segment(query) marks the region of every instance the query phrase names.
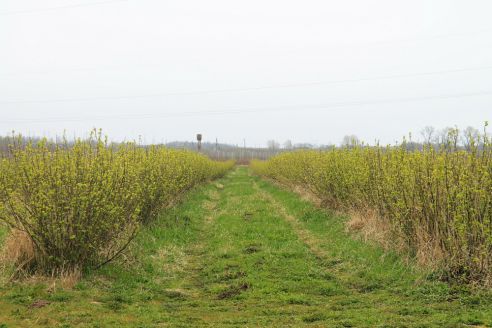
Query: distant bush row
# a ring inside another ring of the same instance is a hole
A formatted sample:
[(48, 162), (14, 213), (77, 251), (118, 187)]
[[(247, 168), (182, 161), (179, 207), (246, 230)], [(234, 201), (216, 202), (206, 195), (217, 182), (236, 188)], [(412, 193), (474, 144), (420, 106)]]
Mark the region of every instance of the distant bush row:
[(258, 173), (288, 184), (302, 186), (318, 196), (327, 206), (349, 212), (376, 213), (378, 219), (388, 223), (393, 237), (401, 241), (406, 249), (418, 257), (428, 257), (427, 262), (437, 261), (449, 278), (492, 283), (492, 147), (490, 138), (484, 133), (477, 136), (470, 136), (467, 150), (458, 147), (458, 130), (450, 130), (444, 141), (437, 147), (430, 145), (422, 150), (410, 151), (405, 142), (399, 147), (381, 147), (355, 146), (324, 151), (300, 151), (281, 154), (265, 162), (255, 161), (251, 166)]
[(173, 203), (182, 193), (201, 182), (221, 176), (232, 167), (233, 162), (215, 162), (202, 155), (189, 151), (168, 149), (161, 147), (140, 147), (133, 143), (110, 146), (100, 132), (93, 132), (88, 140), (79, 140), (74, 143), (63, 142), (58, 144), (50, 143), (45, 140), (26, 145), (21, 138), (13, 141), (7, 156), (0, 160), (0, 220), (16, 231), (24, 232), (33, 243), (34, 257), (20, 264), (27, 269), (50, 273), (100, 266), (121, 253), (136, 234), (140, 225), (153, 219), (161, 209)]

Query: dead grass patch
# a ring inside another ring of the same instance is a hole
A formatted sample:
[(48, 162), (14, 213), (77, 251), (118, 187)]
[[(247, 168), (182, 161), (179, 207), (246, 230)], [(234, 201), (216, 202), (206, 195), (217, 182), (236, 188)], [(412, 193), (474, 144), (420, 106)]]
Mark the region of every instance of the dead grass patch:
[(375, 210), (368, 208), (360, 210), (356, 210), (352, 209), (343, 215), (349, 215), (349, 219), (346, 223), (346, 232), (356, 233), (365, 241), (375, 241), (385, 249), (393, 249), (400, 243), (395, 238), (395, 234), (390, 223), (380, 217)]
[(416, 247), (414, 250), (410, 250), (402, 232), (398, 230), (386, 219), (378, 215), (377, 211), (369, 208), (366, 208), (357, 210), (353, 209), (340, 214), (349, 216), (349, 220), (345, 223), (347, 232), (356, 234), (366, 242), (374, 242), (387, 251), (395, 251), (407, 261), (410, 259), (410, 254), (414, 254), (413, 258), (418, 266), (432, 270), (436, 270), (442, 268), (446, 255), (439, 243), (428, 234), (424, 229), (420, 229), (416, 234), (417, 238)]
[(0, 252), (0, 261), (1, 269), (5, 274), (2, 279), (7, 281), (22, 280), (23, 283), (30, 284), (34, 284), (43, 283), (47, 285), (48, 291), (53, 292), (60, 288), (65, 289), (72, 289), (80, 280), (82, 276), (82, 271), (78, 268), (64, 269), (60, 269), (50, 275), (36, 273), (36, 255), (35, 246), (31, 238), (26, 232), (16, 229), (11, 229), (7, 236)]
[(69, 290), (73, 289), (76, 285), (82, 278), (82, 274), (81, 270), (77, 269), (71, 269), (69, 270), (61, 270), (56, 273), (50, 276), (39, 274), (32, 274), (21, 270), (15, 276), (11, 276), (9, 280), (10, 282), (15, 281), (20, 281), (26, 285), (42, 285), (46, 286), (46, 291), (49, 293), (54, 293), (59, 290)]
[(323, 202), (319, 197), (309, 190), (301, 186), (297, 185), (292, 187), (292, 190), (301, 197), (301, 199), (305, 200), (311, 203), (312, 203), (318, 207), (322, 206)]
[(16, 229), (11, 229), (6, 238), (0, 253), (0, 262), (3, 268), (12, 267), (13, 271), (11, 275), (10, 280), (17, 278), (23, 275), (33, 267), (35, 262), (35, 250), (33, 241), (26, 232)]
[(421, 266), (436, 270), (443, 267), (447, 256), (445, 252), (440, 245), (438, 241), (431, 237), (424, 229), (420, 229), (417, 233), (417, 241), (416, 256), (417, 264)]
[(55, 292), (58, 288), (65, 289), (73, 289), (78, 282), (79, 282), (82, 277), (82, 273), (80, 269), (73, 269), (69, 270), (64, 270), (53, 276), (48, 278), (46, 277), (37, 277), (39, 278), (34, 277), (37, 281), (42, 280), (46, 280), (50, 286), (49, 291)]

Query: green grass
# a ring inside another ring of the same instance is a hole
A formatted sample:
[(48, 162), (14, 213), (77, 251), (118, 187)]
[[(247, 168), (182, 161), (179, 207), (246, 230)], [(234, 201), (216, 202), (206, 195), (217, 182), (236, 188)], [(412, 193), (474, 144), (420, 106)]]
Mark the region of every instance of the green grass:
[(0, 245), (2, 245), (6, 237), (7, 232), (7, 228), (1, 224), (0, 225)]
[[(296, 195), (249, 175), (246, 168), (238, 168), (219, 181), (196, 189), (177, 207), (162, 214), (152, 226), (143, 229), (126, 260), (108, 265), (97, 272), (89, 273), (72, 290), (54, 289), (45, 282), (18, 282), (0, 286), (0, 327), (94, 327), (326, 327), (453, 327), (492, 326), (492, 297), (490, 293), (474, 291), (465, 286), (452, 286), (435, 280), (427, 273), (404, 264), (399, 257), (352, 238), (345, 233), (343, 220), (302, 200)], [(49, 300), (50, 304), (41, 308), (29, 308), (38, 299)], [(296, 226), (285, 217), (285, 212), (297, 220)]]

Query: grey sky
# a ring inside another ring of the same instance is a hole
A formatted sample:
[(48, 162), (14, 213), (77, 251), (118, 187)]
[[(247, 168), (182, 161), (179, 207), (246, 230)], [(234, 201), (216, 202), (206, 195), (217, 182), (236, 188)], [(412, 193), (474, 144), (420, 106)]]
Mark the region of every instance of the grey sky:
[(203, 132), (205, 140), (241, 143), (245, 137), (248, 145), (264, 145), (268, 139), (318, 143), (339, 143), (345, 134), (355, 134), (367, 141), (393, 142), (409, 132), (416, 134), (427, 124), (439, 128), (456, 125), (481, 127), (484, 121), (492, 119), (492, 2), (488, 0), (386, 0), (306, 1), (266, 0), (235, 1), (227, 0), (190, 1), (129, 0), (125, 1), (81, 0), (1, 0), (0, 8), (0, 134), (14, 129), (25, 134), (53, 136), (66, 130), (69, 135), (83, 136), (91, 127), (100, 127), (113, 139), (132, 139), (142, 135), (147, 142), (191, 140), (197, 132)]

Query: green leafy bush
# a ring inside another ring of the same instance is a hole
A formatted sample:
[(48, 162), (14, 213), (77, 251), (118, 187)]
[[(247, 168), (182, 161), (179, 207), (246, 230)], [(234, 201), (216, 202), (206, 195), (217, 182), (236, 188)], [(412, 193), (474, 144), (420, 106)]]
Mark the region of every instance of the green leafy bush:
[[(402, 240), (408, 250), (415, 255), (429, 256), (431, 260), (440, 260), (448, 276), (454, 279), (492, 282), (492, 144), (486, 133), (469, 139), (468, 150), (458, 146), (458, 130), (451, 130), (445, 139), (438, 145), (426, 145), (423, 150), (409, 150), (406, 142), (396, 147), (377, 147), (359, 146), (333, 149), (328, 151), (299, 151), (280, 154), (266, 162), (254, 161), (251, 166), (258, 174), (265, 175), (284, 183), (303, 186), (321, 198), (329, 207), (347, 211), (371, 209), (377, 213), (379, 218), (389, 222), (394, 234)], [(441, 257), (432, 259), (438, 252)], [(429, 254), (432, 249), (435, 253)]]
[(134, 142), (112, 147), (98, 132), (93, 132), (89, 140), (79, 140), (72, 144), (65, 142), (54, 144), (45, 141), (24, 145), (21, 138), (14, 140), (9, 153), (0, 163), (0, 220), (12, 228), (26, 233), (33, 242), (35, 257), (29, 264), (31, 269), (49, 273), (99, 266), (117, 256), (135, 236), (141, 222), (150, 220), (162, 207), (171, 203), (178, 195), (196, 184), (224, 173), (234, 163), (226, 162), (222, 163), (214, 162), (197, 153), (153, 147), (149, 148), (138, 147)]

